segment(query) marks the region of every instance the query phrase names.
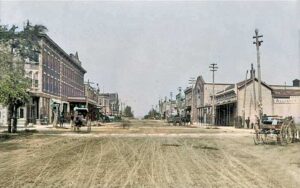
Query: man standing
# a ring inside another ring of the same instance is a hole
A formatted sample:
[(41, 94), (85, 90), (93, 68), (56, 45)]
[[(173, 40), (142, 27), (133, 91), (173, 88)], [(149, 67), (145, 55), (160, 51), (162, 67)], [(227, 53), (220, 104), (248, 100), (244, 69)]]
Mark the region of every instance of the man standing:
[(63, 111), (60, 115), (60, 119), (59, 117), (60, 123), (60, 127), (63, 127), (64, 120), (64, 116)]

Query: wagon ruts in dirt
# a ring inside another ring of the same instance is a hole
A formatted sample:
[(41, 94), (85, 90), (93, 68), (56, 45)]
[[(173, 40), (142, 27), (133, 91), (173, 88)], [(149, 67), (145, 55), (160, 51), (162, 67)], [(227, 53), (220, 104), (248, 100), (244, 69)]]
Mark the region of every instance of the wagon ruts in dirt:
[(74, 110), (75, 115), (74, 116), (74, 125), (72, 126), (72, 130), (76, 131), (80, 131), (81, 127), (87, 127), (87, 132), (90, 132), (91, 130), (91, 121), (89, 117), (89, 112), (87, 108), (81, 108), (75, 107)]
[(275, 143), (283, 145), (289, 144), (299, 140), (299, 131), (296, 126), (294, 120), (291, 116), (289, 117), (283, 118), (276, 116), (266, 116), (262, 121), (262, 123), (259, 128), (259, 126), (255, 126), (255, 132), (253, 138), (255, 144), (268, 144)]

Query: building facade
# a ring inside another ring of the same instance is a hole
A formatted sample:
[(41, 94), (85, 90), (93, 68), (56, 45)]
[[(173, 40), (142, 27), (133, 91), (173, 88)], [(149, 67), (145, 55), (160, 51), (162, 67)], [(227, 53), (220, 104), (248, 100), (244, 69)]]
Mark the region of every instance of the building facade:
[[(295, 119), (296, 123), (300, 123), (300, 87), (294, 84), (290, 86), (276, 85), (269, 85), (262, 81), (262, 104), (258, 104), (258, 80), (255, 78), (250, 78), (250, 79), (242, 81), (236, 84), (232, 87), (225, 88), (225, 90), (221, 91), (216, 94), (216, 124), (221, 125), (230, 125), (239, 127), (250, 128), (252, 123), (255, 124), (255, 123), (259, 117), (259, 108), (262, 108), (262, 113), (269, 116), (280, 116), (282, 117), (291, 116)], [(249, 125), (246, 125), (245, 120), (249, 119), (250, 121)]]
[(101, 109), (101, 113), (107, 115), (109, 115), (111, 112), (109, 102), (109, 94), (107, 93), (100, 93), (98, 99), (98, 103)]
[(115, 116), (119, 115), (119, 102), (118, 93), (109, 93), (109, 103), (111, 114), (109, 115), (113, 115)]
[[(212, 102), (213, 88), (213, 84), (211, 83), (206, 83), (203, 78), (202, 76), (198, 76), (194, 87), (193, 96), (193, 100), (194, 100), (192, 108), (192, 113), (193, 122), (206, 123), (211, 123), (212, 117)], [(232, 86), (234, 84), (220, 83), (216, 83), (214, 84), (215, 90), (215, 94), (223, 90), (228, 87)]]
[(31, 79), (30, 97), (29, 101), (22, 107), (18, 108), (18, 124), (22, 125), (27, 123), (38, 124), (45, 120), (49, 123), (53, 122), (54, 114), (56, 110), (67, 115), (70, 111), (70, 98), (80, 98), (84, 96), (84, 75), (86, 72), (82, 66), (78, 57), (78, 53), (69, 55), (62, 49), (47, 35), (42, 34), (39, 42), (41, 47), (40, 52), (37, 56), (37, 62), (26, 62), (24, 68), (25, 66), (26, 77)]

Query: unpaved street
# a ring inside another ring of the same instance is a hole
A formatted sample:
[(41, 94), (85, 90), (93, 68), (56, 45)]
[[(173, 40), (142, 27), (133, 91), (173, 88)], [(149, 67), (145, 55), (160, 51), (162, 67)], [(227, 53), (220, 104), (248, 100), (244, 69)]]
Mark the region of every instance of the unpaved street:
[(139, 187), (300, 187), (300, 143), (291, 144), (287, 146), (271, 145), (264, 145), (254, 146), (250, 130), (239, 130), (232, 128), (213, 129), (178, 127), (168, 126), (158, 121), (133, 121), (130, 129), (124, 129), (118, 126), (110, 126), (93, 128), (91, 133), (74, 133), (69, 130), (59, 131), (41, 131), (37, 133), (9, 138), (0, 139), (0, 187)]

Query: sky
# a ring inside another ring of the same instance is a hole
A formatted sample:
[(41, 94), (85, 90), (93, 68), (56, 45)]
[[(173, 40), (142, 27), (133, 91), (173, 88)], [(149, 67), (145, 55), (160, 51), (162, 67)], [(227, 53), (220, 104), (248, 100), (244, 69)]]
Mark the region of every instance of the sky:
[(219, 68), (216, 74), (215, 82), (228, 83), (235, 83), (244, 80), (246, 71), (253, 62), (256, 68), (256, 50), (253, 40), (254, 31), (257, 27), (262, 35), (261, 58), (262, 80), (270, 84), (284, 84), (291, 85), (293, 79), (300, 77), (300, 38), (300, 3), (296, 1), (267, 1), (263, 2), (253, 1), (227, 1), (209, 2), (201, 1), (179, 2), (165, 2), (118, 1), (113, 2), (87, 1), (55, 1), (9, 2), (0, 0), (0, 24), (17, 24), (21, 26), (27, 19), (34, 24), (44, 24), (48, 29), (48, 35), (69, 54), (78, 51), (83, 67), (88, 71), (84, 79), (99, 83), (101, 92), (118, 92), (121, 101), (132, 107), (136, 116), (143, 116), (165, 96), (170, 97), (170, 92), (178, 93), (178, 87), (186, 88), (191, 77), (203, 76), (206, 82), (212, 82), (212, 74), (209, 70), (209, 64), (217, 63)]

